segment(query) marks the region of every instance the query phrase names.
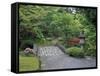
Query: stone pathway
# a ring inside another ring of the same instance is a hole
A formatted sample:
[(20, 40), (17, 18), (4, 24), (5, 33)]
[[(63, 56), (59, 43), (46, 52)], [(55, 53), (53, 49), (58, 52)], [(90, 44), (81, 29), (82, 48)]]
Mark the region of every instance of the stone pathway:
[(64, 54), (58, 47), (54, 46), (51, 46), (47, 47), (40, 47), (39, 52), (39, 54), (37, 55), (42, 56), (55, 56)]
[(40, 47), (38, 54), (40, 56), (41, 64), (42, 62), (41, 66), (41, 70), (46, 70), (61, 69), (65, 69), (80, 68), (85, 68), (92, 67), (96, 67), (96, 59), (94, 58), (87, 59), (85, 58), (77, 58), (71, 57), (62, 52), (61, 49), (57, 48), (59, 47), (53, 46), (49, 46), (45, 47)]

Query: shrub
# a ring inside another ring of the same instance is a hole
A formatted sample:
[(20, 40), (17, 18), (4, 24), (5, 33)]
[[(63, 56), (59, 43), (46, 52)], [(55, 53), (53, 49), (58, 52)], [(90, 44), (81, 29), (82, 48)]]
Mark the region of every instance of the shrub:
[(49, 41), (52, 41), (52, 38), (45, 38)]
[(31, 48), (33, 48), (33, 40), (24, 40), (21, 42), (20, 49), (24, 49), (23, 50), (28, 47)]
[(81, 57), (79, 58), (84, 57), (84, 53), (83, 52), (81, 49), (82, 48), (74, 47), (70, 47), (72, 48), (68, 48), (66, 51), (70, 56), (77, 57)]
[(89, 42), (86, 42), (84, 49), (85, 49), (84, 52), (86, 56), (90, 56), (95, 57), (96, 55), (96, 45), (94, 41), (94, 44)]

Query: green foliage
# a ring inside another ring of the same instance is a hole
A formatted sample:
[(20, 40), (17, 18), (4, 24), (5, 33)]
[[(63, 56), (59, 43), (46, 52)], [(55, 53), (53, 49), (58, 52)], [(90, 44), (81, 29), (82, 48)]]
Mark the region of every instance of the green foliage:
[(23, 40), (21, 43), (20, 48), (23, 50), (28, 47), (33, 48), (33, 43), (34, 45), (33, 40)]
[(96, 42), (93, 43), (89, 41), (87, 41), (84, 48), (85, 55), (90, 56), (96, 56)]
[(81, 48), (75, 47), (70, 47), (72, 48), (68, 48), (66, 51), (70, 56), (77, 57), (84, 57), (83, 49), (82, 51)]

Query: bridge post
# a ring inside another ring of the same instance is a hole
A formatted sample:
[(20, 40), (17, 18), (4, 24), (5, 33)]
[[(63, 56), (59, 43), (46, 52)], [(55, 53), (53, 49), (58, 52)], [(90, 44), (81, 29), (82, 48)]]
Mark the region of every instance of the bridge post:
[(33, 49), (36, 56), (38, 53), (38, 48), (36, 44), (33, 44)]

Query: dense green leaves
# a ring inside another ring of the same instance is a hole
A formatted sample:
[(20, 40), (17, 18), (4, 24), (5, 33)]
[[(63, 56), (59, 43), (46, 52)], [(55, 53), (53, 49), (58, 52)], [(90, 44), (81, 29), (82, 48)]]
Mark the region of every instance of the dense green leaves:
[(75, 47), (70, 47), (72, 48), (68, 48), (66, 51), (66, 54), (67, 52), (70, 56), (77, 57), (84, 57), (84, 53), (81, 48)]

